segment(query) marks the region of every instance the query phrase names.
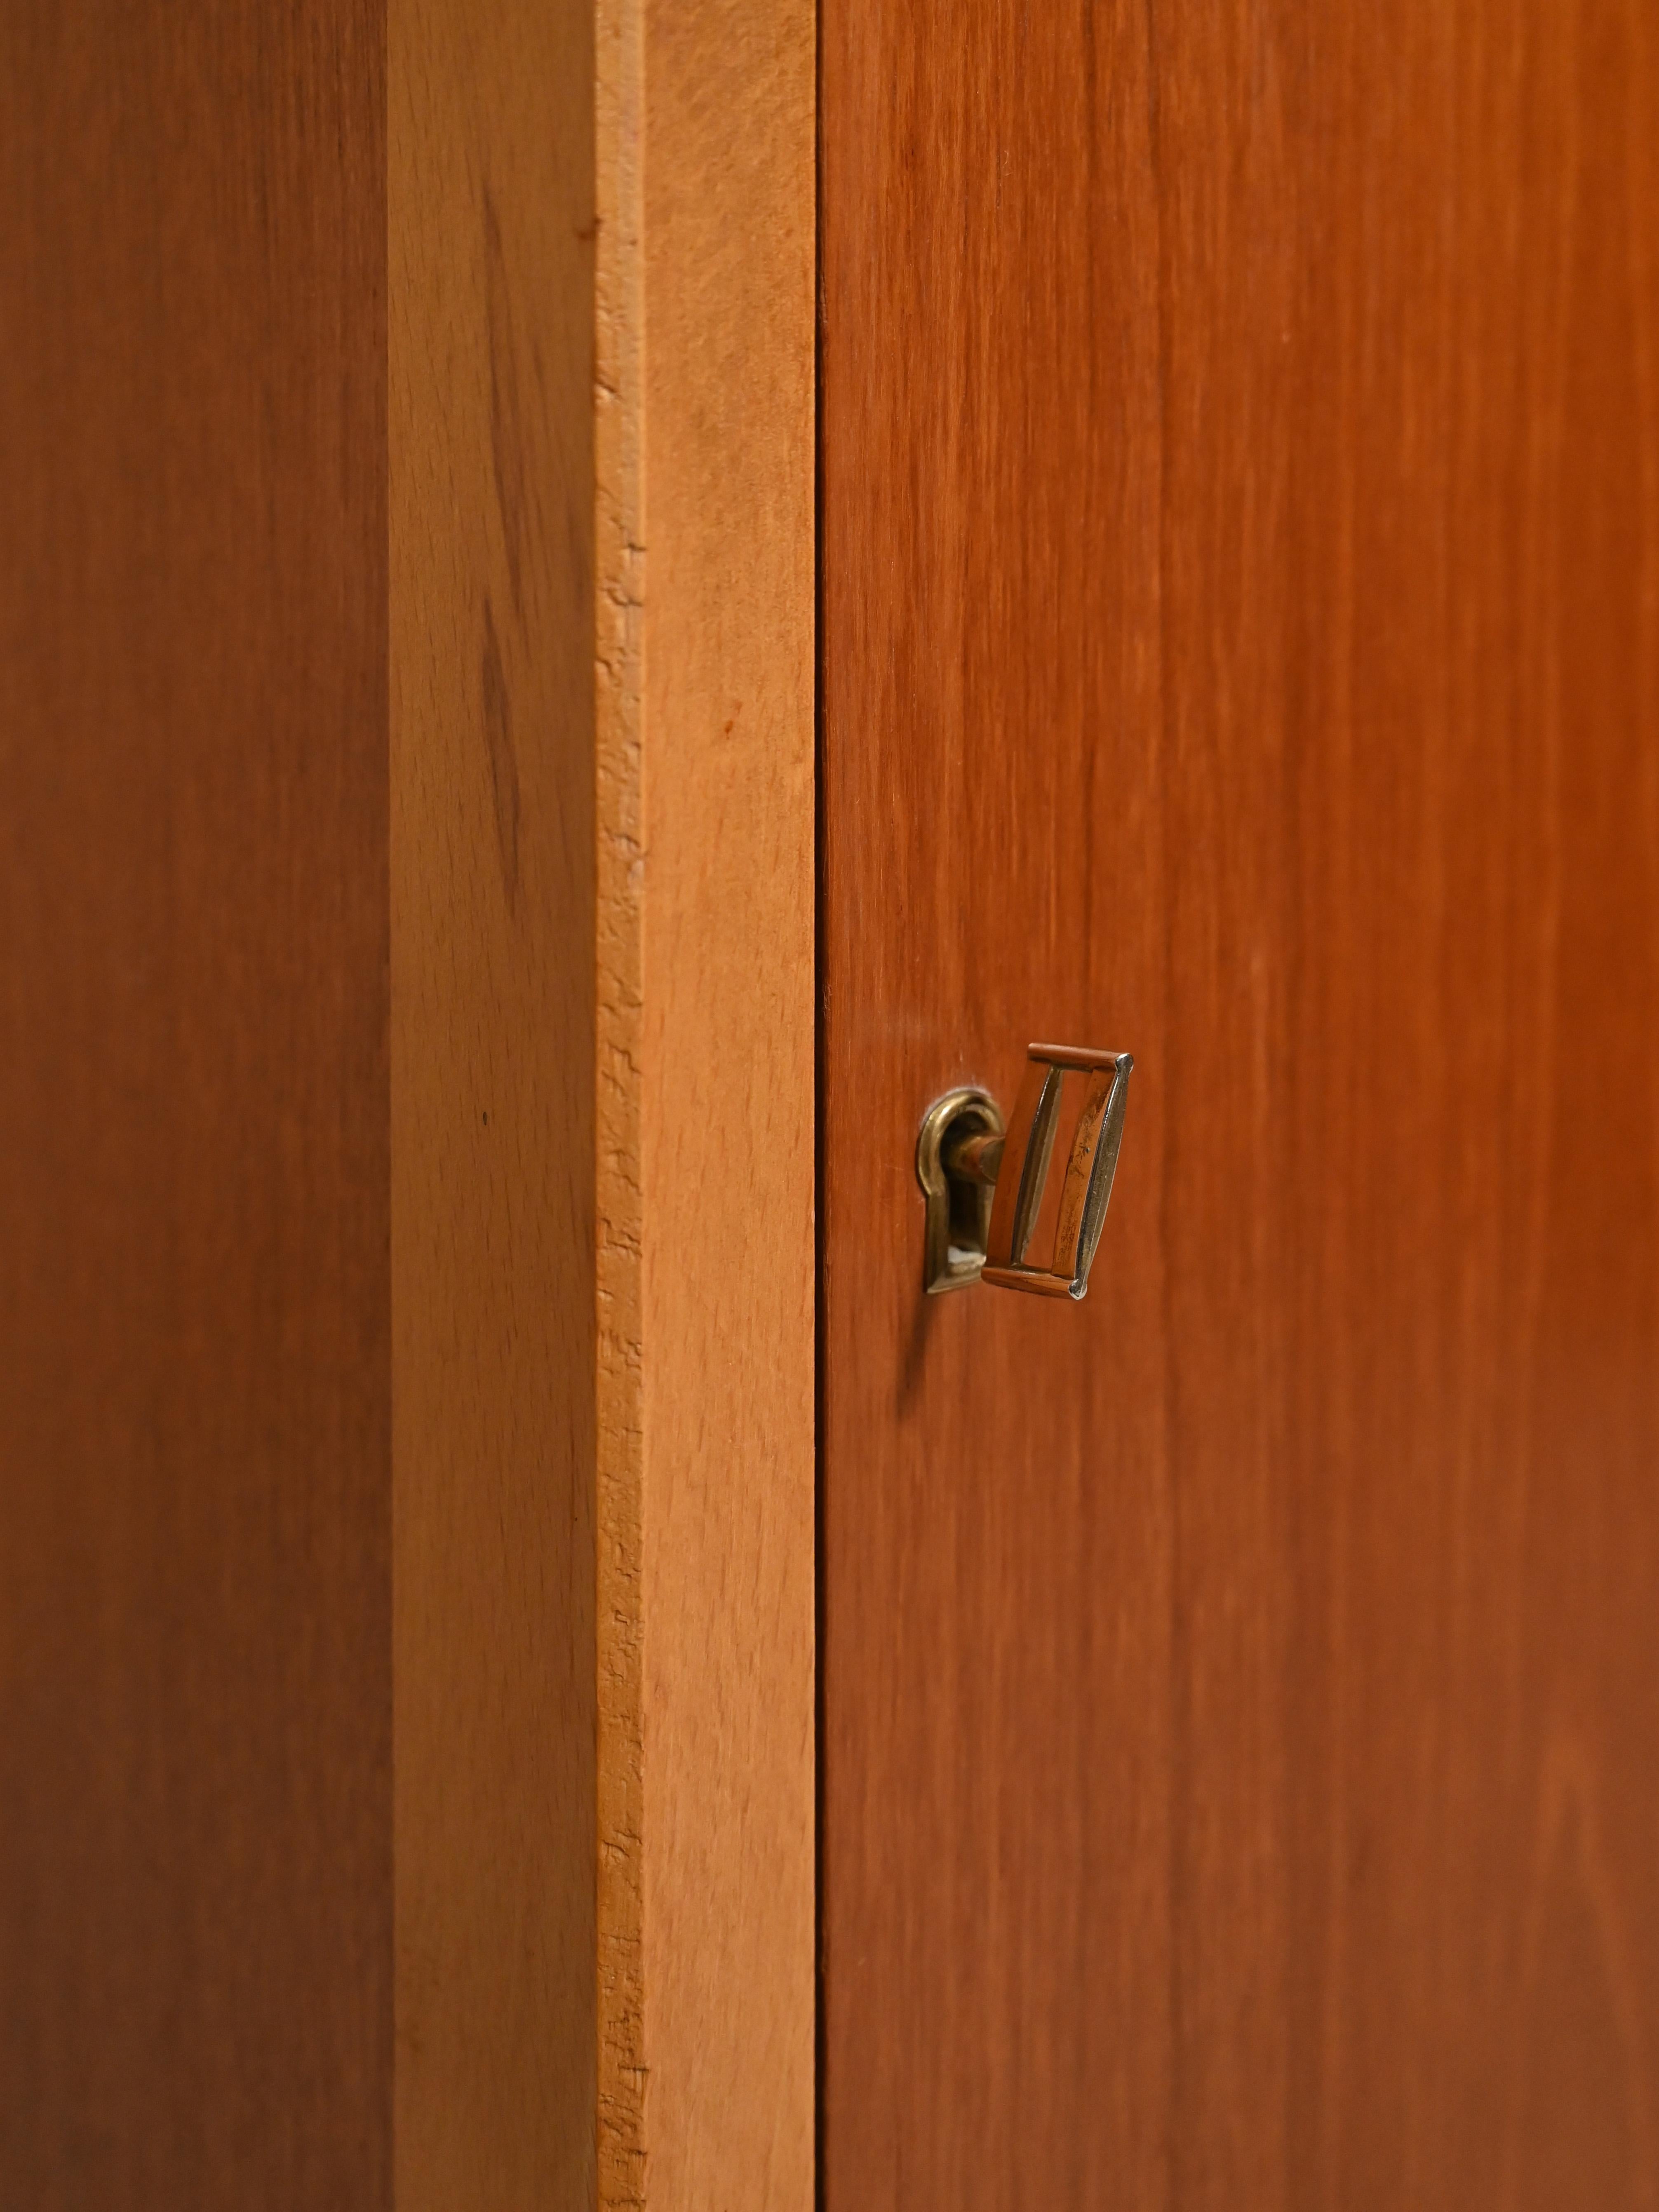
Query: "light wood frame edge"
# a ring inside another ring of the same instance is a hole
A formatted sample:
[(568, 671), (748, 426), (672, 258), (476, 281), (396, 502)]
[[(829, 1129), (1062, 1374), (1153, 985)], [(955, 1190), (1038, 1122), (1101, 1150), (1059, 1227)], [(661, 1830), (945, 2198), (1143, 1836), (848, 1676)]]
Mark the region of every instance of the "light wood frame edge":
[(643, 186), (646, 27), (644, 0), (596, 0), (595, 484), (597, 588), (595, 600), (597, 990), (596, 1182), (597, 1412), (597, 2138), (599, 2203), (605, 2208), (647, 2204), (644, 1895), (646, 1823), (643, 1723), (643, 1249), (644, 976), (645, 258)]
[(813, 2192), (813, 329), (814, 25), (810, 0), (723, 0), (693, 12), (643, 0), (392, 0), (388, 18), (392, 822), (396, 2197), (400, 2209), (592, 2203), (809, 2205)]

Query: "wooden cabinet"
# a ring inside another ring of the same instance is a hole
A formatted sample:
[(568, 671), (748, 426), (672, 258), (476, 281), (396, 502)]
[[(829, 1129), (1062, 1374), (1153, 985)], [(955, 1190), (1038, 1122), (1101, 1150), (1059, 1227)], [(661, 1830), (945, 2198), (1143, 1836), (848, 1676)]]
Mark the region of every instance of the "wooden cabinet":
[[(0, 2203), (21, 2207), (833, 2212), (1649, 2206), (1659, 2176), (1659, 37), (1644, 0), (1228, 0), (1221, 8), (646, 0), (22, 5), (0, 36)], [(924, 1291), (917, 1124), (952, 1085), (1012, 1097), (1035, 1039), (1134, 1054), (1121, 1162), (1087, 1299)]]

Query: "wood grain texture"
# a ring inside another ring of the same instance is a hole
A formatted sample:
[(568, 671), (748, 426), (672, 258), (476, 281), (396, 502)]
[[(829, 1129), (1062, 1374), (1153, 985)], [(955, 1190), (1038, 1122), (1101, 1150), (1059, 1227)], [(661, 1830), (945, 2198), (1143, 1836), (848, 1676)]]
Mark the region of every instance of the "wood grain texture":
[(384, 58), (379, 13), (296, 0), (267, 7), (9, 7), (0, 24), (0, 2202), (35, 2211), (387, 2207), (391, 2196), (392, 1941), (386, 896)]
[[(1641, 0), (1475, 0), (1472, 6), (953, 9), (824, 0), (822, 63), (824, 1032), (823, 2198), (830, 2212), (901, 2206), (1645, 2207), (1659, 2198), (1659, 33)], [(910, 1147), (929, 1097), (970, 1078), (1008, 1096), (1033, 1036), (1132, 1048), (1137, 1066), (1113, 1208), (1085, 1305), (980, 1291), (924, 1304)]]
[(806, 2206), (813, 2176), (813, 15), (799, 0), (781, 8), (734, 0), (691, 12), (650, 4), (602, 11), (600, 143), (599, 605), (601, 2203), (724, 2208)]
[(394, 9), (391, 33), (395, 1391), (399, 2203), (805, 2204), (812, 2185), (812, 26), (810, 10)]
[(641, 1411), (646, 2059), (648, 2203), (664, 2212), (805, 2212), (814, 2186), (814, 1112), (815, 15), (811, 0), (646, 0)]
[(594, 37), (591, 9), (398, 0), (390, 13), (393, 1322), (398, 2212), (593, 2203), (595, 2185)]
[[(0, 1730), (0, 2200), (27, 2204), (438, 2205), (805, 2203), (811, 2191), (812, 1966), (812, 18), (805, 8), (673, 13), (398, 0), (388, 16), (22, 11), (5, 25), (6, 529), (0, 787), (5, 807)], [(658, 452), (648, 562), (643, 456)]]

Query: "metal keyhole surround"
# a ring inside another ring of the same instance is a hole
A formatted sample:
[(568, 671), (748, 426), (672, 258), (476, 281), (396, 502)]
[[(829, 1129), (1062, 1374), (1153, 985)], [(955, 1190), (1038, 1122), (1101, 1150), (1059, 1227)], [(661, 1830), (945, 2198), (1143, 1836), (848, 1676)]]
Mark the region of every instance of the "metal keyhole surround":
[[(969, 1287), (980, 1279), (987, 1257), (994, 1197), (994, 1181), (968, 1171), (969, 1159), (983, 1158), (983, 1147), (1001, 1143), (1005, 1127), (1000, 1110), (988, 1092), (971, 1085), (948, 1091), (933, 1103), (923, 1117), (917, 1144), (916, 1169), (926, 1201), (924, 1285), (930, 1295)], [(976, 1155), (966, 1150), (975, 1144), (981, 1148)]]
[[(1082, 1300), (1100, 1241), (1117, 1165), (1133, 1057), (1127, 1054), (1033, 1043), (1010, 1130), (993, 1096), (977, 1086), (959, 1086), (934, 1099), (923, 1117), (917, 1141), (916, 1170), (925, 1200), (924, 1288), (931, 1296), (969, 1286), (981, 1279), (999, 1287)], [(1046, 1261), (1030, 1259), (1060, 1127), (1068, 1075), (1082, 1078), (1050, 1252)]]

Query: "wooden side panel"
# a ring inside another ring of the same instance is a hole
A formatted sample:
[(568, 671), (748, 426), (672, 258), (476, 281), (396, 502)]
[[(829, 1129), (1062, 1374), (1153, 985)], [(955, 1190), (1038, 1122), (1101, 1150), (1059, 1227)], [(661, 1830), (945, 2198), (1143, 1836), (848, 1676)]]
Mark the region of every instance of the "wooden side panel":
[(0, 32), (0, 2199), (33, 2211), (389, 2206), (392, 2004), (383, 40), (375, 9), (291, 5), (9, 7)]
[(394, 1496), (396, 1497), (397, 2172), (399, 2209), (583, 2206), (595, 2188), (594, 41), (592, 9), (397, 0), (390, 13)]
[[(1478, 0), (1478, 5), (956, 9), (824, 0), (823, 70), (825, 1027), (824, 2191), (830, 2212), (900, 2206), (1647, 2206), (1659, 2195), (1659, 39), (1640, 0)], [(910, 1146), (927, 1099), (966, 1078), (1009, 1094), (1028, 1038), (1059, 1035), (1137, 1055), (1117, 1189), (1090, 1297), (1079, 1310), (981, 1291), (923, 1305)]]

